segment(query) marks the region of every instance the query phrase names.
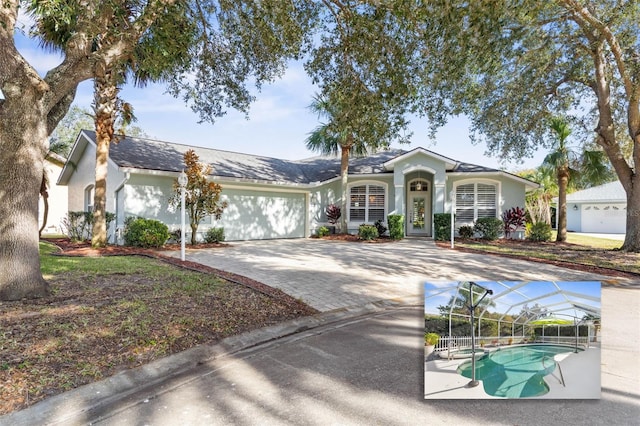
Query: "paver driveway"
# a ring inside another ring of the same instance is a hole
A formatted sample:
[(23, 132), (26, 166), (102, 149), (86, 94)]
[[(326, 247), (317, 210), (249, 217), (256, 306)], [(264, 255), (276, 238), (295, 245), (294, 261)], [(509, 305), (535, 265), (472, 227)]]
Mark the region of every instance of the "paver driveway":
[(281, 290), (294, 297), (299, 298), (320, 311), (325, 311), (383, 300), (401, 301), (412, 304), (422, 304), (422, 284), (427, 280), (546, 280), (574, 281), (607, 279), (600, 275), (581, 272), (538, 263), (529, 262), (488, 255), (464, 253), (436, 247), (433, 241), (424, 239), (405, 239), (400, 241), (379, 244), (307, 239), (232, 242), (229, 247), (223, 248), (187, 251), (187, 259), (251, 278)]

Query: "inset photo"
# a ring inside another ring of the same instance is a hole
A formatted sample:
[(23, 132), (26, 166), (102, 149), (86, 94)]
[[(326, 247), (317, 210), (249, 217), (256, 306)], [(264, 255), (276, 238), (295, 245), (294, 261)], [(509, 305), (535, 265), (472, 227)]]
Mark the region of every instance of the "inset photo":
[(601, 283), (597, 281), (571, 282), (536, 281), (450, 281), (446, 282), (425, 282), (424, 287), (425, 399), (599, 399), (601, 392), (601, 371), (600, 352), (601, 330)]

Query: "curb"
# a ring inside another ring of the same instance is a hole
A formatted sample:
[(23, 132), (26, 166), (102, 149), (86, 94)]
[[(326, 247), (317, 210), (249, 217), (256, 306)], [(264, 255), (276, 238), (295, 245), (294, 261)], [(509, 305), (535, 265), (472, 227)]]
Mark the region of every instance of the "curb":
[(321, 327), (336, 326), (343, 322), (396, 309), (408, 308), (414, 306), (397, 299), (393, 301), (384, 300), (370, 303), (363, 306), (348, 307), (293, 320), (255, 330), (226, 338), (214, 344), (198, 346), (133, 369), (121, 372), (106, 379), (93, 383), (53, 396), (24, 409), (0, 417), (0, 425), (59, 425), (87, 424), (92, 419), (101, 418), (130, 406), (137, 404), (137, 400), (127, 402), (126, 399), (140, 392), (148, 392), (147, 400), (167, 391), (160, 386), (163, 382), (178, 378), (190, 370), (211, 360), (222, 358), (261, 345)]

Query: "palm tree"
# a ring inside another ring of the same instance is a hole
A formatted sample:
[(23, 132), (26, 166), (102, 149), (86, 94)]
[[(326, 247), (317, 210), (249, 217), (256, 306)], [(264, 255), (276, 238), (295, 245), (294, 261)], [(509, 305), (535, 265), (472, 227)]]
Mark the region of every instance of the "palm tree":
[[(438, 306), (441, 315), (448, 317), (452, 306), (453, 306), (453, 313), (468, 314), (471, 303), (476, 304), (480, 299), (484, 293), (477, 288), (474, 290), (473, 297), (471, 296), (470, 287), (470, 283), (464, 281), (461, 286), (461, 290), (455, 295), (451, 297), (446, 306)], [(495, 302), (489, 298), (484, 298), (480, 303), (478, 307), (484, 309), (496, 306)]]
[(367, 154), (367, 147), (365, 143), (356, 139), (351, 131), (347, 128), (340, 128), (336, 124), (341, 113), (338, 109), (324, 98), (316, 94), (309, 108), (318, 115), (319, 118), (326, 118), (328, 122), (322, 123), (312, 131), (306, 141), (306, 147), (323, 155), (337, 155), (340, 150), (341, 157), (341, 189), (342, 195), (340, 227), (342, 232), (347, 232), (347, 220), (348, 196), (347, 192), (349, 160), (350, 156), (363, 156)]
[[(106, 193), (109, 147), (110, 143), (119, 141), (114, 137), (116, 119), (120, 116), (124, 129), (130, 122), (135, 120), (131, 106), (119, 98), (120, 85), (126, 81), (127, 74), (131, 75), (138, 86), (142, 86), (151, 81), (164, 81), (174, 70), (182, 68), (189, 60), (189, 48), (195, 36), (195, 25), (185, 12), (185, 4), (179, 2), (166, 8), (171, 11), (155, 21), (149, 28), (145, 37), (135, 47), (126, 61), (112, 62), (106, 57), (101, 58), (94, 64), (94, 102), (96, 142), (95, 188), (92, 247), (104, 247), (107, 243), (106, 216)], [(60, 49), (68, 42), (74, 33), (76, 19), (71, 19), (63, 25), (53, 18), (39, 21), (37, 30), (43, 46), (52, 50)], [(122, 6), (114, 12), (112, 19), (121, 19), (113, 25), (119, 25), (126, 29), (130, 24), (129, 19), (136, 9)], [(94, 43), (105, 45), (118, 43), (118, 35), (107, 38), (102, 35), (96, 35)], [(68, 10), (73, 17), (84, 12), (78, 8)]]
[(605, 183), (610, 176), (610, 169), (606, 166), (604, 153), (600, 151), (589, 151), (584, 149), (579, 152), (571, 149), (567, 143), (567, 139), (572, 132), (564, 119), (556, 117), (551, 120), (550, 128), (557, 138), (553, 147), (553, 151), (548, 154), (543, 161), (543, 167), (555, 173), (557, 179), (558, 195), (557, 222), (558, 221), (556, 242), (566, 242), (567, 222), (566, 197), (570, 182), (578, 183), (578, 178), (584, 186)]

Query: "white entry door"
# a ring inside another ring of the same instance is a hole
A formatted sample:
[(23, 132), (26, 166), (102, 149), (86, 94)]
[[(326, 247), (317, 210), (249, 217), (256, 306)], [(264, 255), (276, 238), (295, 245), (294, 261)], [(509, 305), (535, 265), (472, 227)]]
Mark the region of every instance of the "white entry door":
[(429, 182), (422, 180), (411, 182), (407, 199), (407, 234), (418, 236), (431, 236), (432, 221), (431, 208), (431, 194), (429, 190)]

